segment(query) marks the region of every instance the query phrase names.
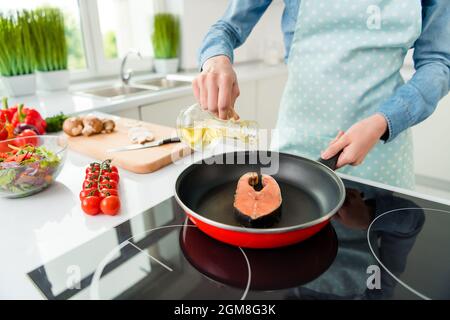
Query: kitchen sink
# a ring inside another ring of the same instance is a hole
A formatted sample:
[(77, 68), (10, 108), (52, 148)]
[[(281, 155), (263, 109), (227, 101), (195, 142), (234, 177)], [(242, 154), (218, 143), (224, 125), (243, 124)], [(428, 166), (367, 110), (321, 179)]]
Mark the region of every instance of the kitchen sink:
[(151, 92), (156, 90), (149, 88), (145, 88), (132, 86), (118, 85), (119, 86), (114, 86), (98, 88), (91, 89), (80, 92), (81, 94), (86, 95), (99, 97), (106, 98), (121, 98), (132, 95)]
[(169, 89), (180, 87), (189, 87), (192, 82), (185, 80), (170, 79), (166, 77), (162, 77), (160, 78), (150, 79), (137, 81), (133, 82), (129, 85), (120, 85), (120, 84), (109, 86), (85, 90), (80, 92), (75, 92), (78, 94), (97, 97), (108, 99), (114, 99), (123, 98), (134, 95), (144, 93), (149, 93)]
[(171, 79), (164, 77), (162, 78), (152, 79), (137, 81), (134, 84), (154, 90), (161, 90), (174, 88), (186, 86), (190, 86), (192, 84), (188, 81), (184, 81)]

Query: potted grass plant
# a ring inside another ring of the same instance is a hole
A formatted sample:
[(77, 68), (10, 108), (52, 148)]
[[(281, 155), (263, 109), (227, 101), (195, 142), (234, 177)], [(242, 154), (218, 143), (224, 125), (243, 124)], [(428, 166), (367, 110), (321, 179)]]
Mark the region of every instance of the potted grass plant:
[(154, 52), (154, 64), (157, 73), (165, 74), (178, 72), (179, 61), (178, 57), (180, 42), (180, 31), (179, 20), (175, 15), (167, 13), (159, 13), (154, 16), (154, 30), (152, 36), (152, 41)]
[(62, 11), (58, 8), (48, 7), (43, 7), (33, 10), (32, 26), (33, 36), (35, 43), (37, 85), (39, 90), (50, 91), (63, 90), (68, 88), (69, 84), (68, 57), (68, 51), (65, 33), (64, 18)]
[(12, 96), (21, 96), (34, 94), (36, 90), (36, 80), (34, 72), (36, 64), (30, 23), (32, 16), (31, 12), (26, 10), (0, 14), (0, 77), (7, 95)]

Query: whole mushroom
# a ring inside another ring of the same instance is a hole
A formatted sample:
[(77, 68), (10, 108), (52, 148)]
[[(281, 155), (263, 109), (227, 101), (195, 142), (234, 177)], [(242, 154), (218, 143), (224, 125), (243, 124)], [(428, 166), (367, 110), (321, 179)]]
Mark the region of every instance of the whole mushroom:
[(104, 119), (102, 120), (103, 124), (103, 131), (106, 133), (112, 133), (114, 131), (115, 127), (115, 122), (113, 120), (109, 119)]
[(85, 136), (90, 136), (96, 134), (101, 133), (103, 129), (103, 121), (98, 118), (94, 116), (89, 115), (85, 117), (84, 117), (82, 121), (84, 127), (81, 133)]
[(63, 130), (67, 135), (75, 137), (81, 135), (83, 130), (83, 121), (78, 117), (71, 117), (67, 119), (66, 119), (63, 124)]

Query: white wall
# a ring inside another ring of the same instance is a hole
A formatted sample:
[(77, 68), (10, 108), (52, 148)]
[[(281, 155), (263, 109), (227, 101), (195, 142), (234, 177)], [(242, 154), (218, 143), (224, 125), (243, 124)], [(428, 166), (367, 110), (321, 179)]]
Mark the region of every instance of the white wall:
[(415, 157), (415, 170), (417, 175), (439, 180), (444, 184), (440, 188), (445, 188), (445, 183), (447, 187), (446, 189), (450, 191), (450, 102), (450, 94), (440, 102), (437, 109), (430, 118), (413, 128)]
[[(183, 33), (182, 40), (182, 68), (188, 69), (197, 67), (197, 53), (203, 39), (211, 25), (217, 21), (224, 13), (228, 4), (229, 0), (184, 0), (182, 11), (182, 29)], [(284, 52), (283, 37), (281, 29), (281, 17), (284, 7), (282, 0), (275, 0), (269, 7), (244, 45), (235, 51), (236, 62), (241, 62), (264, 58), (264, 51), (267, 51), (267, 46), (275, 46), (280, 53), (280, 58), (284, 57)]]

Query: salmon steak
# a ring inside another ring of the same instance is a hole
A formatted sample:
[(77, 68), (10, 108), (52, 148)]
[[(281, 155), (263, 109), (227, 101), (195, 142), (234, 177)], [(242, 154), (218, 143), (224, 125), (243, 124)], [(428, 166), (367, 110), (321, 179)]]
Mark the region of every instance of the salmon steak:
[(250, 172), (243, 175), (238, 181), (234, 199), (235, 216), (240, 223), (246, 227), (263, 228), (272, 226), (280, 220), (281, 216), (281, 207), (282, 201), (281, 190), (278, 184), (274, 178), (268, 175), (263, 174), (260, 176), (255, 172)]

